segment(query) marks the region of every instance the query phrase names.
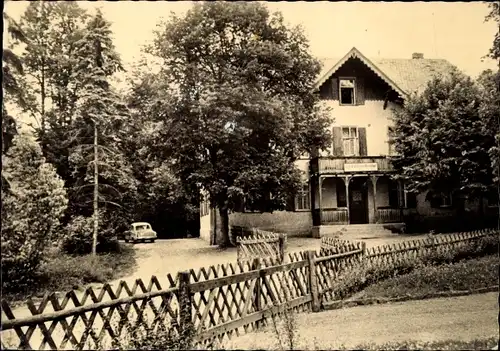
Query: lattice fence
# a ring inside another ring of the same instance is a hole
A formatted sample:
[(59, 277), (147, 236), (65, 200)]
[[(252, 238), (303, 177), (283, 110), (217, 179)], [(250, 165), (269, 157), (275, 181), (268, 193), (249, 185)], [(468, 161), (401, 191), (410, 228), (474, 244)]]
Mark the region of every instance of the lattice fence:
[(333, 237), (322, 237), (320, 245), (320, 252), (326, 254), (338, 254), (362, 249), (363, 251), (366, 246), (364, 242), (353, 242)]
[(285, 256), (286, 235), (254, 229), (252, 236), (240, 237), (237, 238), (237, 258), (238, 262), (252, 261), (257, 258), (261, 258), (274, 259), (283, 264)]
[(203, 346), (254, 330), (261, 325), (267, 324), (270, 318), (286, 309), (319, 311), (322, 303), (335, 298), (335, 285), (342, 275), (362, 263), (389, 264), (404, 259), (411, 259), (429, 252), (445, 252), (486, 236), (499, 234), (493, 231), (478, 231), (469, 233), (459, 233), (368, 249), (359, 243), (323, 240), (321, 244), (330, 245), (323, 250), (292, 253), (288, 255), (288, 263), (283, 264), (283, 259), (269, 258), (214, 266), (180, 273), (175, 277), (168, 275), (163, 287), (155, 276), (146, 285), (139, 278), (131, 287), (122, 281), (114, 290), (107, 284), (99, 291), (89, 288), (82, 293), (72, 291), (60, 298), (53, 294), (47, 295), (38, 306), (32, 301), (28, 301), (26, 315), (15, 313), (6, 302), (2, 301), (2, 326), (1, 337), (2, 349), (94, 349), (98, 347), (109, 349), (115, 341), (126, 337), (127, 331), (142, 326), (154, 329), (164, 326), (171, 329), (171, 333), (179, 333), (184, 325), (192, 324), (196, 332), (196, 341)]
[[(265, 259), (261, 261), (256, 260), (252, 263), (219, 266), (210, 270), (218, 277), (213, 280), (193, 283), (190, 288), (193, 293), (193, 300), (199, 303), (193, 303), (193, 320), (197, 335), (197, 339), (205, 345), (231, 338), (256, 329), (261, 324), (267, 324), (269, 318), (285, 308), (300, 311), (308, 309), (311, 299), (308, 278), (308, 263), (304, 261), (280, 265), (276, 259)], [(241, 273), (233, 275), (228, 274), (239, 270)]]
[(422, 256), (434, 253), (441, 254), (449, 252), (453, 250), (458, 250), (465, 247), (471, 243), (485, 237), (499, 234), (499, 231), (492, 230), (480, 230), (471, 232), (467, 232), (439, 235), (429, 235), (426, 239), (415, 240), (369, 248), (365, 250), (364, 259), (366, 263), (374, 265), (388, 265), (402, 261), (415, 259)]
[(131, 288), (123, 281), (113, 290), (109, 284), (105, 284), (97, 294), (94, 289), (88, 288), (81, 294), (73, 290), (67, 293), (62, 297), (58, 297), (54, 294), (46, 295), (38, 305), (29, 299), (27, 306), (30, 315), (25, 318), (16, 317), (7, 302), (2, 301), (2, 330), (1, 339), (2, 349), (34, 349), (45, 350), (74, 349), (94, 349), (99, 347), (110, 348), (112, 340), (116, 340), (129, 330), (142, 325), (154, 329), (159, 328), (161, 324), (175, 333), (179, 333), (179, 289), (175, 285), (174, 279), (169, 275), (170, 286), (165, 289), (161, 286), (157, 278), (153, 276), (147, 286), (138, 278)]

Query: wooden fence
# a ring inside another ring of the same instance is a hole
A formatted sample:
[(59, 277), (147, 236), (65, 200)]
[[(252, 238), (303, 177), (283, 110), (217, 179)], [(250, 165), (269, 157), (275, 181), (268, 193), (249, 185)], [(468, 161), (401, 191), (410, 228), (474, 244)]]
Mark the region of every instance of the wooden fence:
[(9, 305), (2, 300), (2, 349), (90, 349), (100, 345), (109, 348), (113, 341), (126, 337), (127, 328), (147, 327), (155, 329), (162, 325), (177, 333), (189, 324), (196, 330), (196, 342), (202, 344), (233, 337), (267, 324), (270, 318), (286, 309), (298, 311), (311, 310), (315, 312), (320, 310), (322, 303), (336, 298), (335, 283), (341, 274), (363, 262), (382, 264), (419, 255), (430, 250), (447, 250), (488, 235), (498, 235), (498, 232), (484, 231), (468, 233), (460, 233), (368, 249), (357, 243), (353, 244), (342, 240), (323, 240), (330, 245), (327, 249), (288, 254), (288, 263), (281, 263), (276, 259), (256, 259), (252, 262), (212, 266), (195, 271), (180, 272), (175, 278), (167, 274), (168, 282), (163, 288), (156, 277), (152, 277), (147, 286), (138, 278), (131, 288), (123, 281), (114, 290), (106, 284), (98, 294), (91, 288), (86, 289), (79, 298), (74, 290), (59, 298), (54, 294), (47, 295), (38, 306), (28, 300), (29, 316), (25, 317), (15, 316)]
[(286, 235), (281, 233), (280, 234), (254, 229), (252, 236), (238, 237), (237, 240), (237, 261), (239, 262), (252, 261), (257, 258), (275, 259), (280, 263), (284, 263), (285, 255)]

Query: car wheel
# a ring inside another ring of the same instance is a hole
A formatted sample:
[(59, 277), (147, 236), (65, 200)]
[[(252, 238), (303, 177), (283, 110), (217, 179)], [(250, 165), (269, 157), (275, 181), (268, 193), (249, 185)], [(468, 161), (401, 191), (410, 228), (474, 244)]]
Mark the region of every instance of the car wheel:
[(128, 243), (130, 241), (127, 239), (125, 239), (125, 242)]
[(151, 243), (154, 243), (155, 241), (155, 239), (153, 239), (152, 238)]

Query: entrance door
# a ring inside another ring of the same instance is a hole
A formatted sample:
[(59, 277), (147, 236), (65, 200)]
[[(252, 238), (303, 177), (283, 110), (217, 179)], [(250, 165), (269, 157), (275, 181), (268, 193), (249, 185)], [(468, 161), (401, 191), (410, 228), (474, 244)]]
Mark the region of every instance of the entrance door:
[(349, 206), (350, 224), (363, 224), (368, 223), (368, 188), (367, 179), (359, 177), (354, 177), (351, 181), (349, 185)]

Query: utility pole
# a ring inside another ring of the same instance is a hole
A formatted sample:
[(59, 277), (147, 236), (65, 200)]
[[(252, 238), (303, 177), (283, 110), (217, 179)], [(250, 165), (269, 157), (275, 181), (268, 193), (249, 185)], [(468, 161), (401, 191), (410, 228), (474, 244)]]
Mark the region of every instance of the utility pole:
[(93, 207), (94, 211), (93, 215), (94, 219), (93, 241), (92, 246), (92, 255), (96, 257), (96, 251), (98, 231), (98, 135), (97, 124), (94, 119), (94, 194)]

